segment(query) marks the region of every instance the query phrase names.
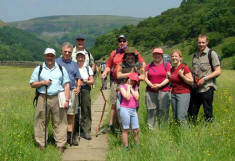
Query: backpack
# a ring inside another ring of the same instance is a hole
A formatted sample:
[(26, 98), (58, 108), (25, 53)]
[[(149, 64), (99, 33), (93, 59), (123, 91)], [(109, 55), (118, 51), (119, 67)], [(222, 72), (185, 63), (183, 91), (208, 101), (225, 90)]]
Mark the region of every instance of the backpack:
[[(209, 64), (210, 64), (212, 72), (214, 72), (214, 70), (212, 62), (212, 56), (211, 55), (213, 50), (211, 48), (208, 53)], [(215, 52), (217, 55), (221, 66), (222, 61), (222, 57)]]
[(101, 63), (101, 67), (100, 71), (103, 72), (106, 66), (106, 63), (104, 62)]
[[(88, 53), (89, 63), (88, 63), (90, 67), (91, 60), (90, 58), (91, 56), (91, 54), (87, 49), (83, 49)], [(93, 73), (94, 75), (95, 76), (97, 72), (96, 67), (96, 65), (94, 61), (95, 68)]]
[[(210, 49), (208, 53), (209, 64), (210, 64), (212, 72), (214, 72), (213, 64), (212, 63), (212, 51), (214, 50)], [(220, 64), (220, 67), (222, 62), (222, 57), (215, 52), (219, 60)], [(216, 78), (219, 76), (213, 78), (214, 83), (216, 83)]]
[[(35, 92), (35, 96), (33, 100), (33, 106), (36, 107), (38, 100), (38, 98), (40, 93), (38, 91), (36, 87)], [(43, 67), (42, 69), (42, 63), (39, 67), (38, 77), (38, 81), (40, 81), (40, 75), (42, 71)], [(63, 70), (61, 65), (58, 64), (60, 70), (62, 74), (62, 78), (64, 75)]]

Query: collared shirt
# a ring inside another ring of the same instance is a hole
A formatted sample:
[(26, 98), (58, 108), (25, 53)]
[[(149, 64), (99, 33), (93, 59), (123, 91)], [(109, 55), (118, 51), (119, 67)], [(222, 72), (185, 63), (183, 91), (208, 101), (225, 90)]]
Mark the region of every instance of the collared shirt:
[(79, 72), (77, 63), (71, 60), (71, 59), (67, 61), (66, 61), (61, 57), (60, 57), (56, 59), (56, 63), (64, 67), (65, 67), (66, 71), (67, 70), (70, 80), (70, 89), (74, 89), (75, 87), (75, 81), (76, 79), (80, 79), (81, 77), (80, 72)]
[[(212, 71), (211, 66), (209, 62), (208, 55), (210, 49), (207, 46), (201, 54), (200, 51), (197, 51), (194, 55), (193, 59), (192, 60), (193, 73), (195, 73), (199, 78), (200, 79), (208, 75), (213, 72)], [(216, 85), (213, 79), (212, 79), (205, 81), (205, 83), (200, 87), (199, 88), (199, 92), (205, 92), (209, 90), (211, 88), (209, 87), (214, 87), (216, 90)], [(215, 51), (212, 51), (211, 55), (212, 59), (212, 64), (214, 69), (216, 66), (220, 66), (220, 62), (218, 57)]]
[[(90, 54), (90, 61), (89, 60), (89, 55), (87, 50), (83, 49), (82, 51), (84, 51), (86, 55), (85, 56), (85, 60), (84, 65), (87, 66), (94, 64), (95, 64), (94, 61), (94, 59), (91, 53)], [(77, 62), (76, 57), (77, 52), (81, 50), (77, 50), (76, 45), (73, 49), (72, 56), (72, 60), (76, 62)], [(89, 61), (90, 63), (89, 65)]]
[[(54, 67), (50, 69), (47, 67), (45, 63), (43, 63), (42, 68), (42, 70), (39, 78), (41, 79), (39, 80), (38, 81), (39, 66), (35, 68), (31, 76), (30, 82), (28, 83), (33, 84), (31, 83), (39, 81), (44, 80), (52, 80), (50, 85), (48, 87), (47, 94), (51, 96), (56, 95), (60, 92), (63, 91), (64, 91), (64, 86), (65, 84), (70, 82), (68, 74), (65, 68), (63, 67), (62, 66), (63, 74), (63, 75), (57, 63), (55, 63)], [(45, 94), (45, 86), (41, 86), (38, 90), (39, 93), (44, 94)]]

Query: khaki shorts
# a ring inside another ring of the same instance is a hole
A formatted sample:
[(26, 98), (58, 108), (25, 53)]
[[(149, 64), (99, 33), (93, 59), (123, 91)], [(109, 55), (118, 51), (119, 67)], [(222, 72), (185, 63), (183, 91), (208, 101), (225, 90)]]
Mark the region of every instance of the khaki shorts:
[(118, 91), (118, 84), (115, 82), (113, 82), (111, 88), (111, 101), (112, 105), (116, 104), (117, 95)]
[(71, 104), (72, 102), (71, 107), (70, 105), (67, 111), (67, 115), (74, 115), (75, 113), (75, 111), (76, 105), (78, 101), (78, 97), (79, 96), (75, 95), (74, 90), (75, 89), (70, 90), (70, 94)]

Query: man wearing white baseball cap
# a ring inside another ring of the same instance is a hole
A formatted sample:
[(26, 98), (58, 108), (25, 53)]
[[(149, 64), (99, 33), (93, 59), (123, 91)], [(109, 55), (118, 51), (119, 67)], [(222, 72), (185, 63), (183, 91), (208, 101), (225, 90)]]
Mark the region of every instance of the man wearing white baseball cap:
[[(30, 83), (31, 87), (37, 89), (38, 96), (37, 101), (37, 106), (35, 111), (34, 134), (36, 142), (39, 144), (41, 150), (45, 149), (47, 137), (47, 132), (46, 135), (46, 139), (44, 139), (45, 132), (49, 119), (47, 118), (52, 118), (53, 129), (53, 133), (57, 148), (62, 152), (64, 151), (65, 145), (67, 141), (67, 119), (66, 110), (69, 106), (69, 102), (70, 94), (69, 96), (70, 89), (69, 84), (70, 80), (67, 72), (65, 68), (60, 66), (55, 62), (56, 54), (55, 50), (51, 48), (46, 48), (44, 52), (44, 56), (45, 62), (41, 65), (36, 67), (33, 72), (31, 76)], [(65, 100), (63, 103), (63, 108), (59, 107), (59, 103), (58, 94), (63, 91), (65, 92)], [(45, 116), (46, 112), (47, 114), (49, 115)], [(52, 117), (49, 117), (51, 113)], [(47, 112), (46, 111), (47, 108)]]

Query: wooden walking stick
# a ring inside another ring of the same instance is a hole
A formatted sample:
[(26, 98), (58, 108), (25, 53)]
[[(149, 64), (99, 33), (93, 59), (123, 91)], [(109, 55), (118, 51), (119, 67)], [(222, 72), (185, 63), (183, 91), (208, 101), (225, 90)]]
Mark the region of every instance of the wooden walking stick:
[(47, 103), (47, 92), (48, 86), (45, 86), (45, 136), (44, 134), (45, 147), (46, 149), (47, 143), (47, 120), (48, 122), (47, 117), (47, 108), (48, 110)]
[(106, 104), (107, 101), (105, 97), (102, 89), (103, 89), (104, 83), (102, 83), (102, 87), (101, 86), (100, 91), (104, 100), (104, 103), (101, 116), (98, 126), (96, 130), (96, 137), (104, 131), (104, 129), (102, 130), (100, 130), (100, 128), (102, 121), (105, 110)]

